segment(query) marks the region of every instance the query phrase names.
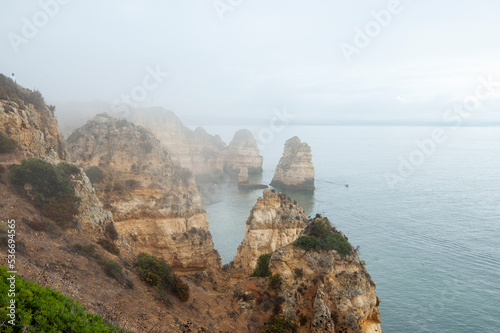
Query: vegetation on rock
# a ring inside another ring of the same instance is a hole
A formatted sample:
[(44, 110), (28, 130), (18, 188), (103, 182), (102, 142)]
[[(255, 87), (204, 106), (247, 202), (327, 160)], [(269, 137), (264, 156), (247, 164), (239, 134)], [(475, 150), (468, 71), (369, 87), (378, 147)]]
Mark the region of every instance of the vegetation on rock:
[(170, 292), (174, 294), (180, 301), (185, 302), (189, 299), (189, 286), (181, 280), (173, 271), (171, 267), (164, 261), (146, 253), (140, 253), (138, 257), (138, 265), (140, 278), (145, 282), (157, 288), (161, 299), (164, 299), (164, 294)]
[(6, 325), (12, 319), (8, 316), (11, 311), (7, 308), (10, 304), (9, 290), (10, 288), (10, 281), (6, 279), (12, 276), (4, 266), (0, 266), (0, 310), (0, 322), (4, 323), (2, 332), (109, 332), (124, 332), (112, 324), (105, 322), (103, 318), (97, 315), (89, 313), (85, 309), (79, 302), (67, 297), (52, 289), (42, 287), (36, 283), (28, 281), (19, 276), (15, 276), (15, 280), (16, 290), (15, 294), (16, 308), (15, 312), (14, 325)]
[(75, 192), (73, 187), (70, 182), (70, 175), (76, 174), (80, 172), (76, 166), (63, 162), (56, 166), (46, 162), (36, 159), (22, 160), (21, 165), (13, 165), (10, 171), (9, 178), (13, 184), (23, 186), (21, 185), (30, 184), (32, 188), (30, 191), (33, 196), (35, 206), (40, 209), (44, 215), (52, 219), (61, 227), (66, 228), (74, 225), (74, 217), (78, 212), (79, 198), (75, 196)]
[[(32, 90), (24, 88), (19, 85), (15, 83), (8, 77), (0, 73), (0, 100), (5, 100), (12, 101), (16, 103), (20, 106), (24, 103), (29, 104), (33, 104), (38, 110), (43, 110), (46, 106), (44, 99), (41, 93), (37, 90), (32, 91)], [(53, 112), (56, 108), (53, 106), (49, 106), (49, 109)]]
[(83, 244), (77, 243), (69, 248), (69, 251), (77, 253), (90, 259), (94, 260), (103, 268), (105, 272), (108, 276), (113, 278), (119, 282), (123, 284), (128, 288), (133, 288), (133, 283), (127, 278), (123, 272), (122, 267), (118, 263), (113, 260), (106, 258), (99, 253), (94, 245), (90, 244)]
[(96, 166), (91, 166), (93, 167), (88, 168), (85, 172), (92, 184), (102, 183), (105, 178), (104, 172), (100, 168)]
[(270, 322), (266, 325), (262, 331), (264, 333), (293, 333), (297, 332), (298, 328), (296, 324), (295, 324), (291, 321), (277, 315), (276, 315), (272, 317)]
[(4, 134), (5, 133), (0, 132), (0, 153), (9, 153), (13, 151), (16, 145), (16, 141)]
[(274, 290), (280, 290), (282, 286), (283, 279), (280, 274), (276, 273), (278, 274), (271, 275), (270, 280), (270, 287)]
[(333, 250), (343, 255), (348, 255), (353, 252), (353, 248), (346, 238), (338, 232), (335, 228), (331, 226), (330, 221), (326, 218), (322, 218), (318, 214), (317, 217), (311, 220), (309, 226), (304, 230), (304, 234), (294, 242), (294, 246), (301, 248), (307, 251), (313, 250), (317, 252), (324, 250), (328, 251)]
[(267, 253), (269, 254), (264, 254), (258, 257), (257, 265), (254, 271), (250, 276), (253, 277), (267, 277), (271, 275), (271, 273), (269, 270), (269, 262), (272, 255), (272, 253)]

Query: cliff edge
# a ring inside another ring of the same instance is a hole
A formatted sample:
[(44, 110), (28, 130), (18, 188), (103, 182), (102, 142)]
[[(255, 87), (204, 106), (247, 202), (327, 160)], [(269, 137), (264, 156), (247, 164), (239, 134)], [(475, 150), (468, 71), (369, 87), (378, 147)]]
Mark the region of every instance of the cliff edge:
[(191, 172), (174, 164), (168, 152), (149, 131), (122, 118), (113, 118), (105, 114), (100, 114), (75, 131), (68, 139), (68, 148), (73, 161), (95, 177), (94, 184), (99, 198), (103, 203), (105, 208), (113, 214), (118, 229), (137, 253), (144, 252), (163, 258), (178, 272), (190, 272), (210, 270), (218, 270), (221, 266), (220, 257), (214, 249), (207, 218), (201, 206), (201, 198)]

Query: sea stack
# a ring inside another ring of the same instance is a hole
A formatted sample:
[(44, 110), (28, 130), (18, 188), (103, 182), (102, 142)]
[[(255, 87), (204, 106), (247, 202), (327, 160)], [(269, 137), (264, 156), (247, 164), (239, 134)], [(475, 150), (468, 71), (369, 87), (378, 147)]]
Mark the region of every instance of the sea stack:
[(260, 255), (274, 252), (276, 250), (293, 242), (308, 224), (305, 212), (296, 202), (292, 202), (284, 193), (278, 193), (274, 190), (267, 189), (263, 191), (263, 196), (258, 198), (246, 223), (244, 240), (238, 248), (233, 263), (232, 276), (237, 279), (247, 277), (253, 272), (256, 267), (257, 261)]
[(250, 175), (261, 173), (262, 169), (263, 158), (259, 155), (259, 151), (257, 143), (254, 137), (250, 131), (246, 129), (241, 129), (235, 133), (233, 139), (222, 154), (222, 157), (224, 165), (224, 171), (230, 174), (237, 175), (242, 167), (246, 167)]
[(242, 167), (239, 172), (238, 177), (238, 183), (241, 184), (248, 184), (249, 182), (249, 177), (248, 168), (244, 167)]
[(315, 175), (314, 166), (312, 162), (312, 153), (311, 149), (307, 143), (303, 142), (296, 136), (286, 141), (282, 158), (280, 160), (276, 168), (274, 176), (270, 185), (282, 189), (305, 190), (314, 190), (314, 177)]

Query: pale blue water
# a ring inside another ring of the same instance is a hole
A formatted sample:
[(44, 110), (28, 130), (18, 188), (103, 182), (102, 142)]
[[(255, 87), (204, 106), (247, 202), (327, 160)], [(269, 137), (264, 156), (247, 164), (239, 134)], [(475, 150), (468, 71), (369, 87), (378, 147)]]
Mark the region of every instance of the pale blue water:
[[(287, 138), (297, 135), (311, 146), (316, 173), (316, 189), (313, 195), (287, 193), (292, 199), (296, 199), (311, 216), (317, 212), (329, 217), (336, 227), (345, 232), (354, 246), (360, 246), (361, 258), (367, 262), (367, 268), (377, 286), (377, 293), (381, 300), (382, 327), (384, 332), (500, 332), (500, 127), (446, 129), (449, 138), (405, 181), (394, 189), (390, 188), (384, 175), (391, 172), (396, 174), (400, 156), (407, 158), (416, 148), (414, 141), (430, 138), (432, 128), (424, 127), (288, 127), (271, 141), (262, 152), (264, 159), (264, 171), (261, 182), (269, 184)], [(243, 192), (228, 184), (215, 190), (220, 201), (205, 207), (216, 248), (221, 253), (224, 263), (231, 261), (243, 237), (246, 219), (262, 190)], [(228, 143), (237, 127), (205, 127), (211, 133), (220, 134)], [(258, 136), (261, 128), (249, 128)]]

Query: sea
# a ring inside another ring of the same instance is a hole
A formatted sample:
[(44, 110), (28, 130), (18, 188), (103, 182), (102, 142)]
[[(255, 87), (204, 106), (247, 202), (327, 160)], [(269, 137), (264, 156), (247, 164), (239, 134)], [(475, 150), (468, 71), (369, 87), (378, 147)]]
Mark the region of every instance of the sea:
[[(347, 235), (351, 244), (360, 248), (359, 253), (377, 287), (376, 291), (381, 301), (382, 330), (386, 333), (419, 332), (448, 333), (469, 332), (500, 332), (500, 127), (351, 126), (318, 126), (258, 127), (248, 127), (257, 139), (264, 160), (262, 176), (254, 177), (253, 182), (269, 184), (287, 139), (297, 136), (312, 148), (316, 190), (312, 193), (291, 191), (286, 193), (303, 207), (308, 215), (320, 214), (328, 217), (336, 227)], [(237, 247), (243, 239), (246, 221), (262, 190), (239, 190), (234, 183), (212, 186), (210, 200), (203, 199), (215, 245), (225, 264), (233, 260)], [(228, 143), (239, 126), (205, 126), (208, 133), (220, 135)]]

